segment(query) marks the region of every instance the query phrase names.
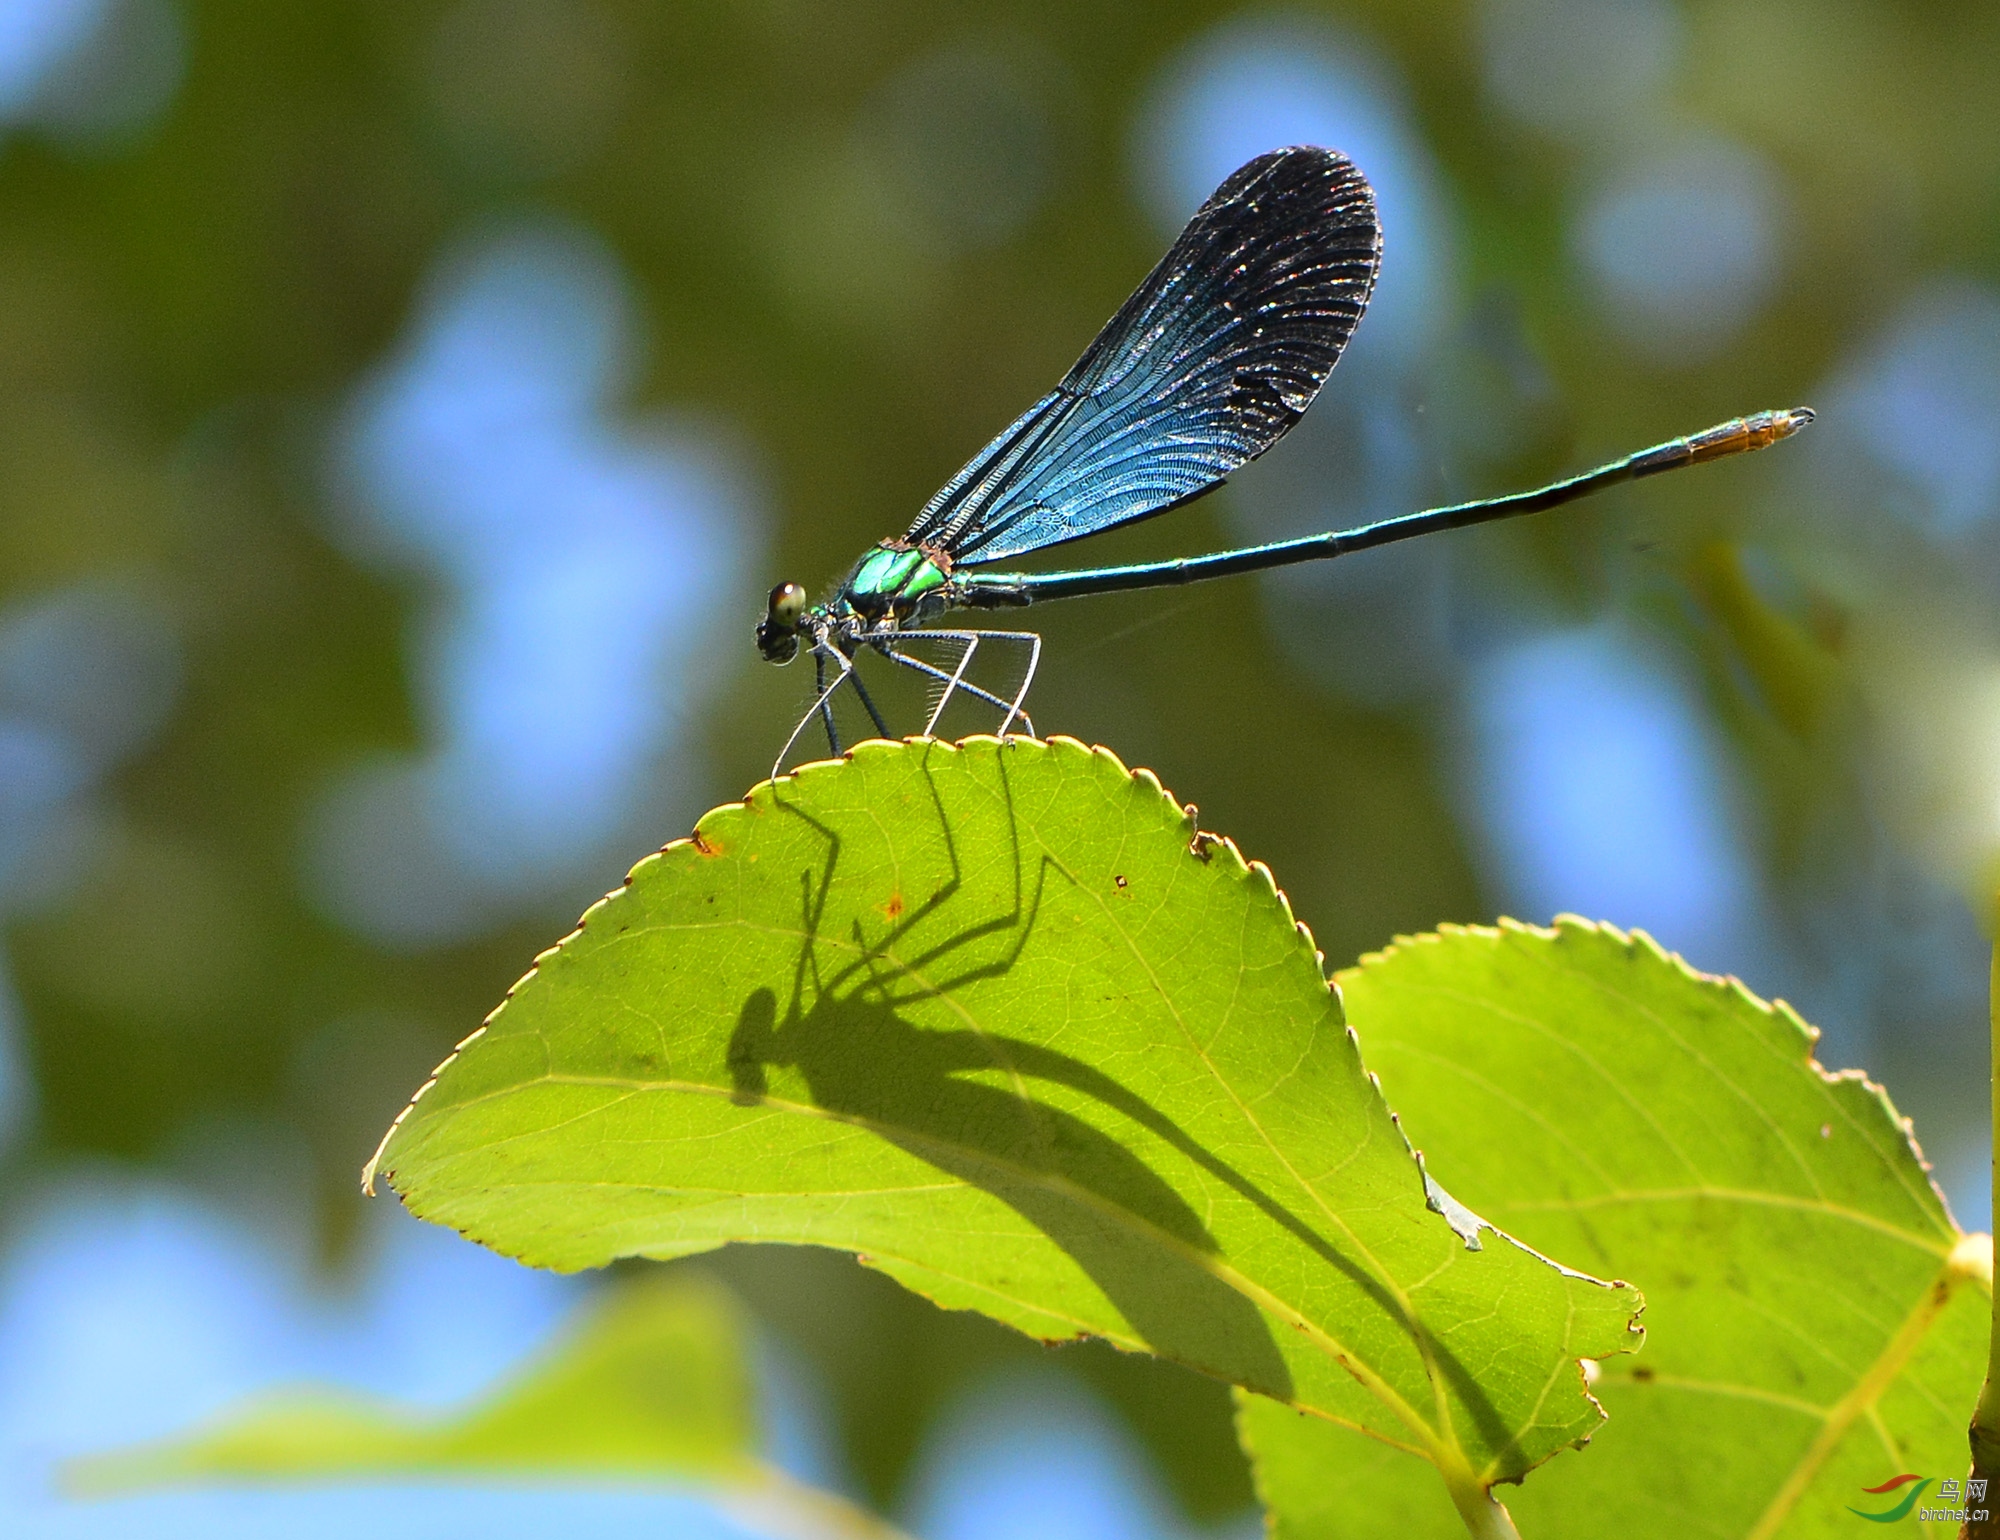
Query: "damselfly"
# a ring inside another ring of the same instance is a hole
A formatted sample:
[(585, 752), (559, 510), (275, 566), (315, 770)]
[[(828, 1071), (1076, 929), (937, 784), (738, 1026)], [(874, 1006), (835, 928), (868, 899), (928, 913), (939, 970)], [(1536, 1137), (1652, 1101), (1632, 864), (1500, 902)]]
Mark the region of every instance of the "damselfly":
[[(966, 693), (1000, 712), (999, 733), (1034, 727), (1023, 706), (1040, 658), (1041, 640), (1033, 631), (943, 628), (938, 621), (958, 610), (1010, 610), (1058, 598), (1186, 583), (1340, 555), (1430, 532), (1548, 509), (1624, 481), (1765, 447), (1798, 431), (1814, 417), (1807, 408), (1762, 412), (1653, 447), (1535, 491), (1406, 514), (1366, 526), (1207, 555), (1126, 566), (1044, 572), (991, 571), (993, 565), (1172, 509), (1212, 491), (1296, 424), (1327, 378), (1365, 310), (1381, 260), (1380, 228), (1370, 184), (1340, 152), (1296, 146), (1258, 156), (1224, 181), (1058, 386), (1001, 433), (931, 498), (907, 533), (868, 550), (827, 601), (812, 606), (796, 582), (773, 588), (755, 638), (765, 659), (784, 664), (809, 647), (816, 669), (815, 699), (780, 753), (774, 775), (815, 716), (839, 754), (833, 696), (848, 684), (882, 737), (892, 731), (854, 668), (864, 648), (928, 679), (937, 695), (922, 733), (930, 735), (953, 694)], [(966, 677), (977, 649), (998, 641), (1026, 648), (1026, 667), (1012, 696), (999, 695)], [(921, 642), (957, 649), (948, 667), (917, 654)]]

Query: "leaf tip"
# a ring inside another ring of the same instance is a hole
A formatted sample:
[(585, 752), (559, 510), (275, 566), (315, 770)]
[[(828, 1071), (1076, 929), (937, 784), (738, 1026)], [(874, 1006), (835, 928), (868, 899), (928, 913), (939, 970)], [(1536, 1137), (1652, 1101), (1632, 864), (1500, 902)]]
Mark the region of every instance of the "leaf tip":
[[(361, 1172), (361, 1184), (364, 1195), (375, 1197), (375, 1179), (385, 1171), (382, 1163), (388, 1147), (403, 1124), (426, 1094), (434, 1088), (439, 1079), (456, 1059), (484, 1034), (500, 1006), (496, 1008), (476, 1029), (461, 1040), (418, 1088), (395, 1117)], [(525, 977), (513, 987), (518, 990)], [(387, 1173), (393, 1182), (393, 1171)], [(514, 990), (510, 989), (508, 998), (512, 997)]]

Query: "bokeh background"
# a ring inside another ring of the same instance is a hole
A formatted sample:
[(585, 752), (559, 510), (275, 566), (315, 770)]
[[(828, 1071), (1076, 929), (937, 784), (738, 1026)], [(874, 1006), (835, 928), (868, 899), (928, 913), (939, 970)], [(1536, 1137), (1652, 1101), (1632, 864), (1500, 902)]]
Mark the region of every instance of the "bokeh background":
[[(634, 1492), (200, 1493), (77, 1506), (50, 1488), (57, 1456), (175, 1429), (270, 1384), (322, 1377), (439, 1406), (473, 1393), (543, 1342), (591, 1284), (530, 1274), (357, 1194), (358, 1166), (421, 1076), (626, 866), (765, 774), (807, 682), (754, 661), (748, 629), (772, 582), (829, 583), (1064, 370), (1211, 186), (1251, 154), (1294, 141), (1346, 148), (1379, 188), (1387, 268), (1358, 340), (1305, 424), (1221, 496), (1090, 548), (1121, 560), (1306, 532), (1532, 483), (1751, 409), (1811, 403), (1819, 425), (1771, 454), (1643, 484), (1574, 509), (1266, 578), (1049, 608), (1036, 720), (1144, 764), (1278, 875), (1334, 965), (1435, 922), (1575, 911), (1645, 928), (1698, 964), (1789, 999), (1825, 1030), (1822, 1057), (1887, 1082), (1968, 1228), (1985, 1227), (1985, 964), (2000, 812), (2000, 8), (1957, 0), (1367, 0), (1279, 9), (1123, 0), (895, 5), (861, 0), (0, 0), (0, 1529), (17, 1536), (710, 1533), (718, 1524), (686, 1500)], [(708, 1260), (760, 1313), (772, 1444), (795, 1470), (864, 1495), (934, 1539), (1251, 1533), (1250, 1492), (1219, 1386), (1089, 1348), (1046, 1353), (972, 1318), (941, 1316), (840, 1257), (764, 1250)]]

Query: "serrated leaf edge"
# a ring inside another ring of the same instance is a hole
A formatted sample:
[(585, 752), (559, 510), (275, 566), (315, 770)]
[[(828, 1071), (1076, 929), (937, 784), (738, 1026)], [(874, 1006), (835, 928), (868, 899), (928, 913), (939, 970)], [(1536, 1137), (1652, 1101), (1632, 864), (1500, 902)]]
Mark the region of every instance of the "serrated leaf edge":
[(1953, 1235), (1932, 1245), (1898, 1229), (1892, 1233), (1944, 1256), (1967, 1233), (1957, 1221), (1916, 1136), (1912, 1119), (1898, 1112), (1886, 1087), (1857, 1068), (1830, 1070), (1812, 1053), (1822, 1034), (1782, 998), (1764, 999), (1734, 975), (1709, 973), (1694, 966), (1681, 955), (1666, 948), (1642, 928), (1629, 928), (1564, 912), (1546, 926), (1502, 916), (1494, 925), (1447, 923), (1430, 932), (1397, 935), (1388, 946), (1361, 956), (1354, 965), (1335, 974), (1335, 984), (1399, 953), (1459, 935), (1499, 941), (1515, 933), (1558, 943), (1566, 933), (1600, 934), (1629, 949), (1640, 949), (1701, 987), (1724, 992), (1766, 1016), (1786, 1024), (1797, 1034), (1806, 1066), (1828, 1087), (1858, 1084), (1886, 1122), (1885, 1132), (1901, 1141), (1924, 1174), (1927, 1187), (1940, 1206)]
[[(1264, 862), (1246, 860), (1232, 839), (1200, 831), (1196, 805), (1179, 803), (1150, 769), (1128, 767), (1113, 750), (1059, 734), (1047, 740), (977, 734), (956, 742), (916, 737), (899, 740), (867, 740), (834, 759), (811, 761), (755, 784), (741, 799), (716, 805), (698, 818), (692, 831), (639, 859), (618, 886), (589, 904), (570, 931), (535, 955), (530, 965), (470, 1034), (461, 1039), (420, 1085), (396, 1115), (361, 1170), (362, 1193), (374, 1198), (383, 1155), (398, 1130), (451, 1064), (486, 1032), (498, 1015), (539, 972), (542, 965), (582, 935), (593, 916), (628, 890), (642, 870), (680, 849), (693, 848), (708, 856), (721, 849), (704, 834), (712, 820), (741, 812), (757, 814), (781, 785), (818, 777), (881, 748), (928, 747), (954, 751), (969, 743), (1029, 742), (1103, 758), (1128, 778), (1148, 788), (1181, 810), (1193, 853), (1207, 861), (1215, 850), (1223, 850), (1237, 871), (1259, 875), (1279, 902), (1286, 917), (1309, 947), (1324, 979), (1324, 957), (1305, 922), (1298, 920), (1287, 897)], [(1327, 981), (1338, 1003), (1338, 989)]]
[[(589, 906), (569, 933), (541, 952), (476, 1029), (457, 1044), (399, 1111), (361, 1172), (363, 1191), (372, 1197), (387, 1148), (415, 1108), (451, 1066), (472, 1045), (547, 962), (584, 933), (595, 914), (628, 891), (643, 869), (686, 847), (711, 856), (724, 848), (709, 830), (713, 821), (737, 814), (760, 815), (784, 784), (800, 784), (874, 755), (916, 747), (954, 753), (975, 742), (1005, 748), (1020, 742), (1103, 760), (1130, 781), (1144, 787), (1179, 810), (1192, 857), (1209, 864), (1220, 854), (1232, 873), (1258, 882), (1277, 903), (1285, 922), (1299, 934), (1355, 1052), (1370, 1094), (1388, 1117), (1410, 1159), (1413, 1176), (1426, 1209), (1450, 1223), (1432, 1200), (1420, 1153), (1410, 1143), (1375, 1074), (1359, 1058), (1359, 1037), (1345, 1021), (1337, 979), (1325, 973), (1324, 955), (1266, 863), (1244, 857), (1233, 839), (1201, 830), (1196, 805), (1177, 801), (1151, 769), (1128, 767), (1115, 751), (1060, 734), (1045, 740), (977, 735), (958, 742), (923, 738), (864, 741), (834, 760), (813, 761), (753, 786), (743, 798), (716, 806), (697, 820), (693, 832), (646, 855), (630, 869), (620, 885)], [(1442, 1469), (1448, 1464), (1465, 1464), (1448, 1409), (1440, 1401), (1437, 1426), (1432, 1426), (1338, 1340), (1250, 1280), (1228, 1269), (1238, 1292), (1292, 1323), (1414, 1431), (1436, 1441), (1428, 1457)], [(1602, 1423), (1605, 1414), (1580, 1367), (1587, 1357), (1605, 1358), (1635, 1351), (1643, 1339), (1643, 1299), (1627, 1320), (1626, 1335), (1633, 1340), (1606, 1353), (1560, 1360), (1543, 1393), (1544, 1401), (1564, 1371), (1577, 1373), (1581, 1395)], [(1427, 1324), (1386, 1269), (1370, 1268), (1405, 1306), (1405, 1323), (1441, 1398), (1443, 1389)], [(1562, 1265), (1488, 1222), (1481, 1221), (1495, 1236), (1564, 1277), (1600, 1288), (1638, 1292), (1622, 1281), (1600, 1279)], [(1295, 1176), (1304, 1191), (1340, 1230), (1352, 1233), (1311, 1184)], [(1523, 1469), (1523, 1475), (1566, 1448), (1581, 1448), (1592, 1436), (1587, 1430)], [(1484, 1491), (1497, 1479), (1490, 1474), (1492, 1467), (1475, 1477)], [(1289, 1158), (1273, 1147), (1282, 1164), (1290, 1166)]]
[[(1959, 1290), (1969, 1285), (1992, 1293), (1994, 1238), (1960, 1228), (1915, 1136), (1912, 1119), (1898, 1113), (1886, 1088), (1858, 1069), (1828, 1070), (1811, 1051), (1822, 1035), (1782, 999), (1766, 1001), (1735, 976), (1707, 973), (1661, 945), (1646, 932), (1565, 913), (1547, 927), (1503, 917), (1494, 925), (1445, 924), (1433, 932), (1397, 936), (1388, 947), (1365, 955), (1335, 980), (1387, 961), (1394, 954), (1461, 935), (1502, 942), (1511, 933), (1556, 942), (1574, 933), (1602, 935), (1627, 948), (1640, 948), (1702, 987), (1720, 990), (1794, 1029), (1807, 1066), (1828, 1088), (1858, 1083), (1883, 1120), (1883, 1131), (1899, 1138), (1923, 1173), (1957, 1239), (1937, 1249), (1943, 1258), (1939, 1272), (1867, 1371), (1833, 1407), (1812, 1410), (1823, 1419), (1822, 1427), (1748, 1533), (1745, 1540), (1771, 1540), (1790, 1517), (1816, 1475), (1857, 1419), (1871, 1409), (1900, 1373), (1930, 1327)], [(1916, 1245), (1919, 1237), (1879, 1223), (1874, 1227)]]

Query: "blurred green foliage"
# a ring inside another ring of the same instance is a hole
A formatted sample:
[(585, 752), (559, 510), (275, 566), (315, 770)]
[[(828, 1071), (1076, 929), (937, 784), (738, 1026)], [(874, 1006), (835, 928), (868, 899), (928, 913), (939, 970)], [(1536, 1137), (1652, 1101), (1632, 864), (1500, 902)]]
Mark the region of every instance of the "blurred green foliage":
[(726, 1291), (696, 1274), (685, 1271), (608, 1291), (554, 1347), (483, 1399), (446, 1418), (415, 1416), (361, 1397), (314, 1389), (274, 1393), (176, 1439), (71, 1461), (65, 1483), (80, 1496), (110, 1496), (169, 1485), (226, 1482), (275, 1484), (410, 1479), (661, 1482), (693, 1488), (751, 1530), (820, 1536), (830, 1540), (904, 1540), (902, 1532), (838, 1495), (801, 1484), (759, 1458), (755, 1398), (742, 1313)]
[(288, 1481), (417, 1472), (474, 1475), (535, 1470), (572, 1476), (612, 1475), (730, 1487), (754, 1487), (765, 1475), (757, 1454), (757, 1422), (742, 1315), (725, 1291), (691, 1273), (683, 1272), (611, 1291), (535, 1363), (481, 1401), (448, 1418), (409, 1415), (368, 1399), (319, 1390), (281, 1392), (181, 1438), (74, 1461), (65, 1474), (73, 1489), (102, 1494), (160, 1484), (220, 1479)]
[[(325, 538), (324, 433), (361, 374), (389, 351), (443, 242), (520, 210), (572, 215), (610, 241), (645, 297), (652, 335), (640, 400), (710, 418), (751, 447), (774, 523), (765, 578), (821, 582), (908, 515), (978, 444), (1058, 375), (1162, 247), (1129, 190), (1132, 118), (1162, 65), (1233, 8), (1118, 0), (913, 7), (847, 0), (202, 3), (187, 4), (188, 75), (162, 118), (132, 143), (79, 147), (18, 127), (0, 142), (0, 602), (91, 579), (130, 585), (166, 606), (185, 647), (182, 693), (164, 731), (111, 781), (108, 818), (60, 898), (12, 916), (6, 934), (37, 1108), (16, 1172), (78, 1157), (161, 1163), (246, 1198), (243, 1152), (284, 1202), (312, 1206), (329, 1263), (343, 1256), (360, 1212), (354, 1172), (401, 1099), (574, 913), (547, 915), (449, 950), (391, 955), (321, 918), (300, 883), (301, 822), (319, 786), (359, 755), (418, 743), (407, 650), (420, 587), (360, 571)], [(1525, 430), (1460, 456), (1493, 489), (1752, 408), (1798, 401), (1893, 308), (1915, 275), (1950, 270), (2000, 280), (2000, 10), (1921, 0), (1702, 0), (1689, 6), (1674, 105), (1763, 149), (1789, 182), (1791, 228), (1781, 290), (1734, 344), (1697, 365), (1635, 359), (1579, 296), (1563, 239), (1579, 152), (1504, 119), (1481, 92), (1475, 7), (1371, 2), (1308, 9), (1376, 42), (1401, 71), (1459, 224), (1462, 295), (1499, 295), (1556, 393)], [(1245, 581), (1163, 603), (1141, 595), (1051, 614), (1036, 719), (1147, 765), (1277, 874), (1334, 965), (1407, 930), (1490, 916), (1439, 774), (1441, 724), (1427, 708), (1363, 706), (1315, 687)], [(1859, 705), (1937, 667), (1921, 648), (1901, 674), (1854, 661), (1858, 610), (1895, 611), (1944, 651), (1994, 643), (1975, 599), (1936, 623), (1910, 598), (1949, 587), (1949, 557), (1815, 558), (1809, 518), (1771, 515), (1769, 467), (1661, 483), (1468, 546), (1534, 604), (1577, 615), (1634, 590), (1705, 659), (1718, 719), (1736, 735), (1772, 820), (1773, 869), (1821, 871), (1867, 840)], [(956, 249), (913, 240), (881, 204), (878, 123), (885, 81), (966, 38), (1013, 59), (1048, 98), (1050, 196), (1002, 241)], [(856, 1465), (878, 1497), (894, 1489), (927, 1410), (978, 1364), (1033, 1350), (820, 1256), (724, 1257), (731, 1280), (826, 1369)], [(1067, 1354), (1145, 1430), (1196, 1512), (1227, 1512), (1248, 1497), (1222, 1391), (1090, 1348)], [(710, 682), (707, 776), (689, 806), (732, 798), (764, 773), (799, 684), (753, 662), (747, 613), (713, 617), (743, 631), (739, 673)], [(1221, 499), (1104, 542), (1104, 558), (1213, 547), (1226, 535)], [(1720, 553), (1762, 532), (1793, 564), (1797, 603), (1773, 604)], [(1920, 1037), (1883, 1046), (1913, 1069), (1917, 1109), (1978, 1050)], [(1451, 322), (1467, 378), (1440, 384), (1433, 414), (1479, 410), (1477, 304)]]

